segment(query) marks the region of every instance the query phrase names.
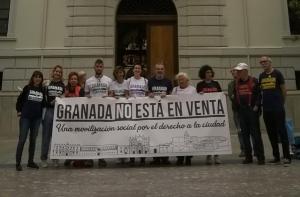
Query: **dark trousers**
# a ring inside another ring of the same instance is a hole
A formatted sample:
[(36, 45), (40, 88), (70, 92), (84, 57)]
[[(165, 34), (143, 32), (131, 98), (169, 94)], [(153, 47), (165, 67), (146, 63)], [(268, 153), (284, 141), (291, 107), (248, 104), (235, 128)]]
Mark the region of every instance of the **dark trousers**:
[(35, 150), (36, 143), (36, 139), (41, 121), (41, 118), (30, 119), (24, 118), (20, 118), (19, 125), (20, 129), (18, 145), (17, 144), (16, 159), (16, 163), (19, 164), (21, 163), (22, 154), (24, 146), (25, 143), (29, 132), (30, 130), (29, 139), (29, 154), (28, 163), (33, 163)]
[(280, 160), (280, 156), (279, 147), (278, 143), (279, 143), (278, 137), (280, 137), (282, 145), (284, 159), (285, 158), (290, 160), (291, 159), (289, 151), (289, 144), (287, 132), (285, 124), (285, 112), (284, 110), (282, 111), (264, 111), (263, 113), (263, 117), (266, 127), (269, 139), (272, 147), (274, 159), (279, 160)]
[(253, 111), (252, 107), (248, 106), (240, 106), (239, 111), (240, 122), (241, 130), (243, 138), (245, 152), (245, 156), (247, 160), (252, 160), (252, 151), (251, 138), (253, 142), (253, 148), (255, 153), (258, 160), (261, 161), (265, 160), (263, 143), (262, 140), (260, 129), (259, 120), (259, 113), (254, 111)]

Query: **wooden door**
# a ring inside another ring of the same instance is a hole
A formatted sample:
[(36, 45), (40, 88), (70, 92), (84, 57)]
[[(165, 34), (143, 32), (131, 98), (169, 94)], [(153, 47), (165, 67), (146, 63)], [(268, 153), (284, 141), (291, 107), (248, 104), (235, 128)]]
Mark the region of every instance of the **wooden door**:
[(165, 66), (165, 71), (166, 77), (173, 81), (175, 75), (178, 71), (178, 67), (177, 54), (178, 52), (176, 38), (177, 40), (175, 25), (173, 24), (150, 24), (148, 27), (148, 50), (149, 64), (147, 69), (153, 76), (155, 64), (162, 62)]

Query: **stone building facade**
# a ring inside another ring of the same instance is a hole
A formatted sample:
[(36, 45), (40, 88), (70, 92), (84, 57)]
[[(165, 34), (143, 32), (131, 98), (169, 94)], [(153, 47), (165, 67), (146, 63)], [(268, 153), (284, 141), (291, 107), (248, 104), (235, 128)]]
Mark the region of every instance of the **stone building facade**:
[[(17, 89), (25, 85), (34, 70), (38, 69), (44, 72), (45, 78), (49, 78), (49, 73), (54, 65), (63, 65), (65, 79), (70, 71), (85, 70), (89, 76), (93, 74), (93, 65), (96, 58), (103, 58), (105, 65), (105, 74), (112, 77), (112, 71), (117, 63), (116, 52), (118, 31), (118, 8), (123, 0), (10, 0), (9, 17), (7, 35), (0, 37), (0, 70), (3, 74), (2, 81), (2, 88), (0, 92), (1, 105), (0, 110), (6, 113), (1, 115), (1, 126), (6, 125), (4, 130), (15, 130), (16, 124), (14, 105)], [(176, 7), (175, 38), (175, 53), (172, 74), (179, 71), (187, 72), (191, 77), (193, 85), (199, 81), (198, 70), (202, 65), (208, 64), (214, 67), (216, 80), (218, 80), (225, 91), (231, 78), (230, 67), (240, 62), (245, 62), (251, 65), (251, 73), (256, 77), (262, 70), (258, 63), (258, 58), (262, 55), (268, 55), (272, 57), (274, 65), (281, 70), (286, 79), (287, 89), (296, 90), (295, 71), (300, 71), (300, 35), (290, 35), (287, 4), (286, 0), (169, 0)], [(291, 117), (295, 119), (300, 119), (297, 108), (297, 103), (293, 98), (298, 98), (298, 93), (293, 91), (289, 108)], [(139, 3), (143, 0), (129, 0)], [(296, 122), (296, 126), (300, 127), (300, 123)], [(154, 18), (155, 13), (149, 13)], [(134, 20), (134, 14), (130, 20)], [(139, 20), (138, 15), (135, 20)]]

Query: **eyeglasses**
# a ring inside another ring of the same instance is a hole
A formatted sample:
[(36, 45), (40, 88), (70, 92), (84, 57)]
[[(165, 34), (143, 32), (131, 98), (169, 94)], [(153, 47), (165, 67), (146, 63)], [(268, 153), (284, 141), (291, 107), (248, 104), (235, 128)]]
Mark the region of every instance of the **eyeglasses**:
[(266, 63), (268, 62), (268, 60), (263, 60), (259, 62), (261, 63), (259, 64)]

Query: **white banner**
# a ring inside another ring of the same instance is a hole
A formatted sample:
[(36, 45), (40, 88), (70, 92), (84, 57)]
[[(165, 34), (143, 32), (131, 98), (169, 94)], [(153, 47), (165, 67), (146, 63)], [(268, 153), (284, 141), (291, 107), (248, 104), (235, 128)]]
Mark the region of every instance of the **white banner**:
[(141, 157), (173, 156), (223, 154), (232, 154), (231, 147), (226, 100), (224, 93), (212, 93), (210, 94), (197, 95), (189, 96), (168, 96), (162, 99), (160, 97), (150, 98), (146, 97), (125, 99), (103, 98), (96, 97), (92, 98), (68, 98), (58, 99), (55, 106), (53, 130), (50, 155), (51, 159), (87, 159), (110, 158)]

